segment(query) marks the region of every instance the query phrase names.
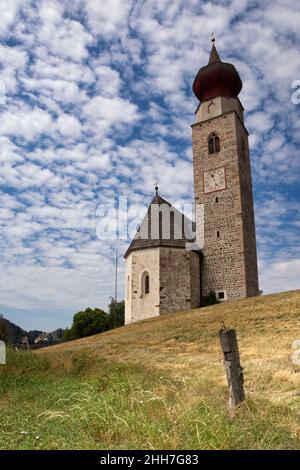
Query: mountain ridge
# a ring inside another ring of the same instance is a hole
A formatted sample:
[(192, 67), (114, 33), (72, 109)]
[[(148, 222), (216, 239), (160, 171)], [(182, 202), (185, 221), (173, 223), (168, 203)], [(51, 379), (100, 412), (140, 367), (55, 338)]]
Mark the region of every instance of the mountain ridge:
[(31, 346), (35, 344), (38, 338), (40, 338), (40, 343), (52, 344), (59, 342), (63, 337), (64, 330), (60, 328), (49, 333), (43, 331), (37, 330), (31, 330), (27, 331), (22, 328), (9, 320), (2, 314), (0, 314), (0, 321), (4, 325), (5, 335), (5, 342), (9, 345), (19, 346), (23, 343), (21, 338), (28, 337), (28, 341)]

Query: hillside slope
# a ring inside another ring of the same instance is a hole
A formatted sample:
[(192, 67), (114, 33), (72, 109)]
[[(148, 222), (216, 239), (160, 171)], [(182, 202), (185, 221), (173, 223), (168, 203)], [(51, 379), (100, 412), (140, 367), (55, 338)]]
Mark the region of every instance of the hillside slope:
[[(0, 368), (0, 449), (223, 449), (300, 449), (300, 373), (295, 373), (291, 364), (292, 342), (300, 337), (300, 290), (218, 305), (202, 309), (163, 316), (87, 338), (39, 350), (33, 354), (9, 351), (7, 366)], [(228, 392), (218, 336), (221, 321), (237, 330), (242, 364), (244, 368), (246, 401), (232, 413), (227, 410)]]
[[(172, 376), (206, 376), (220, 384), (225, 382), (218, 332), (222, 320), (227, 326), (237, 330), (242, 365), (245, 369), (246, 389), (262, 396), (264, 393), (270, 398), (286, 396), (290, 386), (292, 391), (295, 384), (300, 384), (300, 375), (294, 374), (291, 367), (292, 342), (300, 337), (300, 290), (215, 305), (210, 307), (158, 317), (94, 336), (59, 345), (43, 350), (52, 354), (75, 355), (82, 351), (88, 351), (98, 357), (121, 362), (138, 364), (161, 369), (167, 369)], [(270, 379), (273, 386), (265, 387)]]
[(0, 319), (0, 330), (2, 335), (3, 333), (3, 338), (7, 344), (20, 344), (21, 342), (22, 337), (26, 335), (26, 332), (20, 327), (11, 322), (5, 318), (1, 314)]

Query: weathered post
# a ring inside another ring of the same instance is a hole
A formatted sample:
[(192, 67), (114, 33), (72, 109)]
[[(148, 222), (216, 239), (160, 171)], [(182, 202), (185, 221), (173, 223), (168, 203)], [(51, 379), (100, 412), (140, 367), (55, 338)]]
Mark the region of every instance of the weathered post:
[(66, 356), (64, 357), (63, 358), (63, 366), (65, 370), (69, 372), (73, 370), (74, 366), (74, 360), (73, 356)]
[(0, 364), (6, 364), (6, 346), (4, 341), (0, 340)]
[(243, 368), (241, 367), (236, 333), (235, 329), (227, 329), (223, 322), (221, 330), (219, 332), (220, 341), (224, 356), (224, 364), (228, 383), (229, 391), (229, 405), (231, 408), (235, 407), (245, 399), (243, 384), (244, 383), (243, 372)]
[(30, 350), (29, 339), (28, 341), (28, 336), (25, 336), (21, 338), (21, 343), (26, 345), (27, 350)]

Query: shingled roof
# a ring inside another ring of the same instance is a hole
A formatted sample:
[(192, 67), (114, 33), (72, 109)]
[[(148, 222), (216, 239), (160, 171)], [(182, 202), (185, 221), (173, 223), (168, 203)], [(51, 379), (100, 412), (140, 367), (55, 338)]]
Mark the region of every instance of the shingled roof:
[(195, 223), (193, 222), (157, 193), (150, 204), (145, 216), (124, 256), (125, 259), (133, 250), (163, 246), (170, 247), (186, 248), (187, 244), (191, 244), (195, 243)]

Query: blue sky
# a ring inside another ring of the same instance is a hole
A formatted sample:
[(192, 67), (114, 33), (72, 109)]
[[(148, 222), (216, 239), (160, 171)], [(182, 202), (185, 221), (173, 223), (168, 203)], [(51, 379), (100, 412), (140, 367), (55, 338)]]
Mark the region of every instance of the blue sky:
[[(199, 68), (207, 63), (210, 49), (210, 36), (213, 31), (217, 38), (217, 47), (222, 59), (234, 63), (240, 74), (244, 85), (240, 98), (245, 108), (246, 125), (250, 133), (250, 140), (257, 228), (260, 286), (265, 293), (300, 288), (299, 150), (300, 132), (300, 105), (291, 103), (292, 83), (300, 78), (300, 2), (285, 0), (259, 1), (247, 0), (199, 1), (193, 0), (147, 1), (105, 0), (0, 0), (0, 41), (1, 89), (7, 91), (0, 101), (0, 310), (8, 318), (26, 328), (49, 330), (70, 324), (74, 312), (89, 306), (106, 307), (113, 292), (114, 278), (114, 241), (96, 238), (97, 208), (107, 201), (112, 202), (119, 194), (129, 197), (132, 214), (136, 215), (141, 204), (149, 204), (153, 194), (153, 180), (159, 177), (161, 195), (178, 206), (193, 201), (193, 177), (190, 126), (193, 122), (197, 101), (190, 88)], [(128, 242), (122, 239), (119, 243), (120, 255), (120, 298), (123, 293), (123, 255)]]

